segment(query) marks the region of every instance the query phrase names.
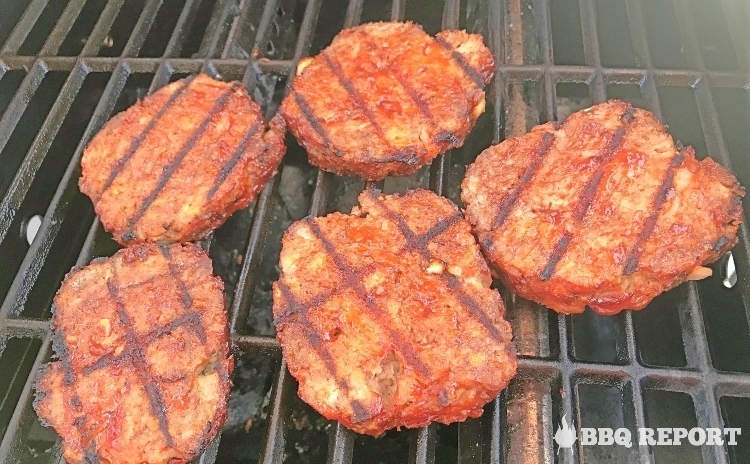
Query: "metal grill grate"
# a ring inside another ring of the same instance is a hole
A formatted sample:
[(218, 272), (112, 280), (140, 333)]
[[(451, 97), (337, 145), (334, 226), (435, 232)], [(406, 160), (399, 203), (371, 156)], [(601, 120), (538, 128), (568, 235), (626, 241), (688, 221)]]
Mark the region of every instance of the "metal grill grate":
[[(464, 146), (439, 157), (431, 166), (406, 179), (388, 179), (379, 186), (389, 192), (422, 185), (459, 202), (459, 185), (466, 166), (486, 146), (587, 105), (616, 96), (648, 109), (664, 119), (677, 139), (695, 146), (700, 158), (709, 153), (750, 187), (750, 41), (742, 20), (748, 8), (730, 0), (441, 0), (425, 3), (414, 0), (269, 0), (265, 3), (242, 0), (33, 0), (4, 6), (0, 26), (0, 296), (0, 458), (5, 462), (61, 462), (60, 444), (53, 433), (40, 426), (31, 407), (35, 374), (51, 355), (50, 304), (64, 274), (73, 265), (85, 265), (92, 257), (112, 254), (116, 248), (95, 217), (89, 201), (76, 189), (82, 148), (112, 115), (171, 81), (201, 70), (224, 79), (241, 79), (269, 117), (275, 112), (301, 57), (319, 52), (340, 28), (371, 20), (410, 19), (423, 24), (428, 32), (459, 27), (483, 33), (499, 66), (488, 92), (487, 109)], [(739, 278), (734, 286), (726, 274), (727, 258), (714, 265), (714, 277), (682, 286), (658, 298), (644, 311), (605, 318), (589, 312), (575, 317), (559, 316), (503, 291), (521, 359), (519, 374), (507, 391), (486, 407), (484, 417), (449, 426), (435, 425), (414, 431), (391, 432), (378, 439), (358, 436), (313, 414), (295, 395), (296, 384), (287, 371), (270, 324), (270, 282), (276, 279), (280, 234), (293, 218), (350, 209), (365, 182), (318, 172), (306, 164), (304, 150), (291, 141), (281, 174), (273, 179), (250, 208), (239, 213), (204, 243), (227, 286), (231, 335), (239, 361), (234, 398), (251, 397), (256, 412), (232, 438), (228, 432), (209, 446), (199, 462), (319, 462), (510, 463), (561, 462), (750, 462), (750, 279), (748, 228), (743, 224), (733, 256)], [(745, 427), (737, 447), (580, 447), (557, 454), (550, 437), (564, 414), (578, 427)], [(26, 240), (38, 223), (36, 216), (44, 217), (33, 241)]]

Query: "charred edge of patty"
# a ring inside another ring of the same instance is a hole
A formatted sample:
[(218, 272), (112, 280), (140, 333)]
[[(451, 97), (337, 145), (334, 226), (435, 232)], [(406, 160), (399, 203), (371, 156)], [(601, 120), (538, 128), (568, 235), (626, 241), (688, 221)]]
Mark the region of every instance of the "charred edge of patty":
[(44, 402), (47, 399), (51, 392), (44, 383), (50, 371), (59, 361), (53, 361), (44, 364), (39, 368), (34, 384), (35, 397), (32, 402), (32, 406), (36, 413), (41, 424), (45, 427), (52, 427), (52, 425), (47, 418), (41, 409)]

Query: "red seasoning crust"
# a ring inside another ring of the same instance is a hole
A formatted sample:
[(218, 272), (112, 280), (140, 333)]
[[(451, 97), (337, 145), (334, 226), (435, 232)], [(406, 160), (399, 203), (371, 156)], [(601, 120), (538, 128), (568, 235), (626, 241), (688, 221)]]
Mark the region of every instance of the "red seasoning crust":
[(284, 140), (285, 125), (280, 117), (272, 119), (268, 132), (259, 106), (250, 98), (242, 84), (221, 82), (202, 74), (195, 77), (173, 82), (111, 119), (89, 144), (82, 157), (82, 176), (79, 181), (80, 190), (91, 198), (103, 225), (120, 244), (145, 241), (161, 243), (190, 241), (200, 239), (219, 226), (234, 212), (247, 206), (276, 171), (285, 151)]
[(138, 244), (119, 251), (112, 258), (96, 260), (86, 267), (68, 274), (55, 298), (55, 312), (52, 323), (55, 331), (54, 346), (58, 360), (44, 367), (37, 382), (35, 408), (41, 420), (54, 427), (63, 439), (63, 454), (68, 463), (185, 463), (196, 457), (219, 432), (226, 419), (233, 361), (230, 357), (222, 280), (212, 275), (211, 261), (203, 250), (192, 244), (161, 246)]
[(302, 60), (297, 69), (298, 75), (280, 109), (291, 131), (306, 149), (311, 164), (333, 173), (356, 176), (369, 180), (379, 180), (391, 175), (410, 175), (448, 149), (460, 146), (485, 108), (484, 86), (491, 81), (494, 70), (494, 61), (490, 50), (484, 46), (482, 36), (457, 30), (441, 32), (434, 37), (428, 36), (420, 26), (411, 23), (377, 22), (343, 30), (334, 39), (332, 44), (315, 57)]
[(468, 170), (462, 185), (462, 199), (486, 256), (503, 281), (516, 293), (563, 313), (581, 313), (587, 305), (600, 314), (614, 314), (624, 309), (641, 309), (661, 293), (687, 280), (710, 276), (710, 269), (701, 266), (716, 260), (737, 243), (737, 229), (742, 220), (741, 198), (745, 192), (734, 177), (710, 158), (698, 161), (692, 148), (678, 149), (662, 123), (650, 112), (613, 100), (573, 114), (562, 123), (553, 122), (538, 126), (524, 136), (511, 138), (482, 152)]
[(499, 393), (516, 373), (517, 361), (511, 341), (511, 329), (504, 317), (504, 306), (498, 292), (490, 288), (492, 278), (467, 222), (451, 201), (421, 189), (402, 195), (382, 196), (378, 190), (363, 191), (351, 216), (337, 213), (324, 217), (295, 222), (285, 234), (280, 258), (281, 276), (273, 287), (273, 312), (279, 341), (290, 372), (299, 382), (299, 396), (323, 415), (359, 433), (378, 435), (391, 428), (424, 426), (432, 422), (450, 423), (481, 415), (483, 406)]

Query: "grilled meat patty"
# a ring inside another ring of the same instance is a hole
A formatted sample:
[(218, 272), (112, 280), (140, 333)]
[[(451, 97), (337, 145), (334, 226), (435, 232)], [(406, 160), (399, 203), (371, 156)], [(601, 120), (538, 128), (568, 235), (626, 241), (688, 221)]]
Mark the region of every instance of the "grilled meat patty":
[(202, 74), (169, 84), (109, 121), (93, 139), (84, 152), (82, 159), (82, 176), (79, 181), (80, 190), (91, 198), (103, 225), (120, 244), (145, 241), (163, 243), (188, 241), (202, 238), (225, 221), (233, 212), (246, 207), (275, 172), (285, 151), (283, 139), (285, 130), (283, 120), (279, 117), (272, 120), (268, 132), (259, 106), (252, 100), (240, 82), (224, 83)]
[(716, 260), (737, 243), (737, 230), (742, 218), (741, 198), (745, 192), (733, 176), (710, 158), (698, 161), (692, 148), (679, 149), (658, 119), (650, 112), (613, 100), (573, 114), (562, 123), (552, 122), (536, 127), (524, 136), (511, 138), (482, 152), (468, 170), (462, 185), (462, 199), (485, 254), (503, 281), (516, 293), (563, 313), (581, 313), (587, 305), (600, 314), (614, 314), (624, 309), (642, 309), (657, 295), (687, 280), (710, 276), (710, 270), (701, 266)]
[(351, 215), (337, 214), (295, 222), (284, 235), (280, 261), (281, 277), (273, 286), (273, 312), (279, 340), (291, 374), (299, 381), (299, 396), (328, 419), (335, 419), (356, 432), (377, 435), (395, 427), (421, 427), (433, 421), (448, 423), (481, 416), (483, 406), (497, 395), (516, 373), (517, 362), (511, 340), (511, 329), (504, 317), (504, 305), (497, 291), (490, 289), (491, 275), (467, 222), (452, 202), (422, 189), (402, 195), (382, 196), (378, 190), (363, 191)]
[(357, 176), (369, 180), (378, 180), (390, 175), (410, 175), (448, 149), (461, 146), (485, 106), (484, 86), (491, 80), (494, 70), (494, 61), (481, 36), (460, 31), (443, 31), (433, 38), (426, 34), (420, 26), (410, 23), (367, 23), (340, 32), (329, 46), (318, 55), (300, 62), (291, 90), (279, 109), (291, 131), (306, 149), (311, 164), (333, 173)]
[(230, 357), (222, 280), (212, 275), (211, 261), (204, 251), (194, 244), (170, 245), (137, 244), (117, 252), (112, 258), (95, 260), (89, 266), (69, 273), (56, 296), (53, 321), (56, 361), (46, 366), (38, 379), (35, 407), (39, 417), (53, 427), (63, 437), (63, 454), (68, 463), (184, 463), (195, 457), (218, 433), (226, 419), (233, 361)]

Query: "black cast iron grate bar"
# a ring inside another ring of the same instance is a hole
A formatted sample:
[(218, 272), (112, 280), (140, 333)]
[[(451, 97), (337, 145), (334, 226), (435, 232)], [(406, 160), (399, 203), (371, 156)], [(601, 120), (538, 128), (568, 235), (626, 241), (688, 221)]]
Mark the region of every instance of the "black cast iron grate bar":
[[(541, 52), (545, 66), (550, 66), (553, 62), (553, 49), (550, 7), (549, 0), (539, 1), (538, 14), (541, 22), (540, 31)], [(555, 79), (551, 73), (545, 72), (543, 76), (543, 101), (540, 110), (540, 116), (544, 121), (557, 120), (556, 91)], [(561, 382), (561, 413), (572, 421), (574, 420), (573, 405), (573, 390), (571, 384), (571, 379), (567, 372), (563, 372)], [(560, 358), (560, 364), (563, 368), (570, 363), (568, 351), (569, 344), (567, 338), (568, 333), (566, 316), (558, 315), (559, 348)], [(566, 464), (578, 461), (578, 450), (574, 448), (558, 450), (558, 460)], [(549, 429), (545, 433), (553, 433)]]
[[(750, 84), (750, 75), (739, 71), (681, 69), (633, 68), (602, 67), (601, 70), (606, 84), (635, 84), (643, 86), (647, 91), (649, 77), (653, 80), (654, 85), (693, 86), (699, 80), (709, 78), (712, 87), (747, 88)], [(44, 62), (51, 70), (70, 71), (82, 60), (93, 72), (110, 72), (121, 62), (127, 63), (135, 72), (148, 72), (167, 62), (177, 70), (192, 69), (206, 61), (219, 68), (245, 68), (249, 60), (230, 58), (189, 58), (169, 57), (165, 58), (135, 57), (114, 58), (89, 56), (44, 56)], [(509, 82), (534, 82), (544, 78), (545, 74), (549, 74), (553, 82), (575, 82), (588, 83), (599, 71), (596, 67), (587, 65), (501, 64), (496, 67), (496, 71)], [(293, 60), (262, 59), (254, 62), (265, 74), (285, 74), (292, 68)], [(0, 54), (0, 61), (5, 69), (19, 69), (30, 68), (40, 59), (36, 56), (4, 55)]]
[[(549, 0), (542, 0), (536, 3), (537, 7), (536, 15), (539, 19), (541, 53), (543, 57), (544, 66), (548, 68), (553, 64), (553, 49), (551, 25), (551, 20)], [(557, 119), (556, 114), (556, 92), (554, 79), (552, 74), (543, 69), (543, 96), (542, 107), (540, 110), (543, 120), (539, 123)]]
[(640, 56), (643, 61), (647, 71), (642, 85), (644, 96), (649, 105), (649, 110), (653, 112), (658, 118), (663, 119), (656, 86), (655, 79), (654, 69), (651, 62), (650, 53), (647, 41), (647, 36), (641, 3), (637, 0), (626, 0), (626, 8), (628, 15), (628, 23), (630, 27), (631, 35), (634, 39), (634, 46), (636, 53)]
[(168, 57), (178, 55), (181, 51), (183, 44), (188, 32), (187, 28), (194, 18), (198, 7), (200, 6), (201, 0), (187, 0), (185, 6), (183, 7), (173, 32), (163, 54), (164, 57)]
[(126, 0), (116, 0), (112, 1), (108, 1), (88, 37), (80, 54), (82, 56), (91, 56), (96, 54), (104, 43), (106, 38)]
[(51, 0), (32, 0), (15, 26), (9, 37), (0, 49), (0, 54), (15, 54), (21, 46), (47, 4)]
[(595, 103), (606, 101), (606, 92), (604, 82), (604, 77), (601, 71), (601, 61), (599, 43), (597, 32), (595, 5), (594, 0), (579, 0), (579, 8), (581, 19), (584, 50), (585, 61), (596, 69), (593, 80), (591, 84), (593, 92), (593, 99)]
[(4, 327), (8, 337), (17, 337), (44, 338), (49, 328), (49, 320), (29, 319), (8, 319), (4, 321)]
[[(583, 38), (586, 61), (594, 66), (597, 70), (593, 84), (594, 91), (593, 95), (595, 104), (606, 101), (606, 91), (603, 74), (601, 70), (601, 58), (597, 30), (595, 4), (593, 0), (580, 0), (581, 19), (583, 28)], [(633, 380), (630, 390), (632, 396), (633, 412), (636, 428), (639, 429), (646, 426), (645, 421), (644, 402), (642, 396), (640, 382)], [(635, 340), (635, 333), (631, 314), (627, 312), (625, 316), (625, 324), (627, 355), (630, 363), (636, 364), (638, 355)], [(638, 443), (638, 461), (642, 464), (651, 462), (649, 450), (647, 445)], [(581, 421), (579, 410), (578, 421), (580, 425)], [(574, 398), (574, 404), (578, 404), (578, 399)], [(576, 390), (573, 395), (578, 395)], [(582, 450), (578, 450), (581, 455)]]
[[(700, 312), (699, 298), (691, 298), (695, 340), (695, 348), (700, 351), (697, 356), (701, 372), (711, 380), (705, 384), (705, 388), (702, 395), (696, 395), (696, 412), (700, 420), (711, 427), (723, 427), (724, 423), (719, 408), (717, 389), (722, 388), (713, 381), (718, 376), (714, 373), (710, 363), (706, 331)], [(705, 77), (701, 77), (694, 86), (699, 114), (705, 138), (708, 151), (714, 154), (717, 160), (728, 169), (732, 171), (731, 161), (718, 122), (718, 117), (708, 85)], [(681, 4), (675, 6), (678, 18), (682, 23), (682, 29), (686, 35), (688, 57), (696, 67), (704, 73), (706, 69), (703, 62), (695, 32), (688, 24), (694, 24), (691, 11)], [(711, 457), (719, 464), (728, 463), (728, 456), (725, 448), (713, 447), (713, 456), (706, 456), (708, 450), (704, 450), (704, 460)], [(747, 224), (743, 223), (738, 232), (743, 246), (748, 250), (748, 231)], [(697, 284), (692, 283), (691, 293), (697, 297)]]
[[(262, 458), (264, 464), (283, 462), (287, 426), (285, 418), (287, 418), (290, 400), (282, 401), (289, 395), (290, 385), (296, 383), (289, 373), (284, 359), (282, 359), (277, 381), (274, 387), (274, 401), (269, 422), (267, 440)], [(289, 92), (291, 84), (295, 76), (296, 63), (304, 56), (309, 54), (315, 28), (322, 1), (314, 0), (307, 3), (295, 50), (293, 61), (295, 65), (289, 72), (285, 88), (285, 94)], [(337, 424), (334, 427), (334, 435), (331, 439), (328, 451), (328, 463), (335, 464), (351, 462), (353, 445), (352, 432)], [(325, 201), (330, 175), (318, 169), (313, 194), (308, 212), (310, 216), (319, 216), (325, 211)], [(357, 7), (352, 0), (348, 5), (344, 27), (349, 27), (358, 22), (359, 16), (354, 17)]]
[[(0, 120), (0, 150), (2, 150), (8, 142), (24, 112), (31, 98), (41, 83), (47, 71), (46, 67), (42, 61), (36, 61), (30, 69), (19, 89)], [(2, 229), (0, 224), (0, 241), (2, 236)]]
[[(694, 85), (699, 115), (705, 138), (708, 151), (716, 157), (717, 161), (729, 170), (733, 171), (729, 155), (718, 120), (718, 114), (705, 76), (706, 70), (699, 48), (698, 40), (694, 29), (688, 26), (695, 23), (692, 13), (684, 4), (676, 4), (675, 7), (682, 30), (686, 33), (688, 55), (703, 75)], [(700, 370), (712, 377), (716, 377), (710, 363), (706, 330), (700, 315), (699, 298), (693, 298), (692, 310), (696, 336), (696, 349), (702, 350), (698, 355)], [(719, 410), (717, 390), (721, 388), (710, 381), (705, 390), (705, 405), (707, 409), (708, 423), (710, 427), (723, 427), (724, 423)], [(746, 252), (750, 249), (749, 233), (747, 223), (742, 223), (739, 232), (740, 241)], [(725, 449), (716, 448), (715, 458), (718, 463), (723, 464), (729, 460)], [(741, 272), (745, 260), (738, 260)], [(697, 291), (697, 284), (693, 283), (693, 291)], [(746, 315), (749, 308), (745, 305)]]
[[(51, 220), (53, 216), (58, 218), (65, 215), (65, 211), (61, 212), (57, 207), (64, 192), (70, 189), (70, 179), (78, 167), (78, 156), (74, 155), (50, 205), (34, 242), (29, 250), (0, 311), (0, 330), (7, 324), (12, 325), (9, 315), (21, 303), (19, 299), (23, 300), (30, 289), (21, 287), (31, 267), (38, 273), (40, 267), (39, 263), (44, 260), (62, 220)], [(14, 447), (19, 446), (17, 438), (23, 417), (33, 413), (31, 407), (32, 387), (42, 362), (48, 360), (51, 354), (51, 332), (48, 327), (43, 345), (36, 357), (32, 373), (27, 380), (0, 445), (0, 455), (8, 462), (13, 462)], [(95, 110), (86, 132), (79, 145), (77, 152), (79, 156), (85, 142), (104, 122), (109, 116), (124, 85), (124, 80), (113, 73)]]
[[(633, 381), (630, 389), (633, 401), (633, 411), (635, 419), (635, 426), (639, 429), (646, 426), (644, 403), (641, 387), (641, 383), (637, 381)], [(627, 347), (627, 355), (630, 362), (635, 364), (638, 357), (635, 338), (635, 332), (632, 318), (632, 314), (628, 313), (625, 316), (626, 339)], [(638, 444), (639, 461), (642, 463), (647, 463), (651, 462), (649, 450), (647, 446)]]
[(208, 33), (205, 35), (196, 56), (211, 58), (215, 55), (222, 34), (226, 28), (225, 27), (231, 15), (238, 17), (240, 12), (234, 0), (220, 0), (217, 4), (212, 17), (207, 26), (206, 31), (214, 31), (214, 33)]
[[(241, 31), (242, 24), (242, 19), (245, 15), (252, 2), (248, 0), (240, 0), (239, 4), (235, 4), (238, 11), (231, 23), (229, 30), (228, 37), (219, 55), (223, 58), (228, 57), (234, 45), (234, 41)], [(274, 0), (267, 0), (264, 12), (269, 12), (270, 5), (276, 1)], [(263, 21), (262, 18), (258, 28), (268, 27), (263, 25)], [(214, 44), (214, 51), (220, 44)], [(234, 2), (231, 0), (230, 0), (229, 4)], [(211, 54), (206, 55), (211, 57)]]
[(50, 34), (39, 52), (39, 56), (55, 55), (59, 49), (73, 25), (76, 19), (85, 5), (86, 0), (71, 0), (67, 5), (57, 22), (55, 27)]
[[(0, 201), (0, 210), (4, 213), (0, 223), (0, 243), (4, 238), (15, 214), (24, 199), (39, 168), (45, 159), (54, 139), (62, 124), (73, 102), (73, 98), (68, 99), (57, 99), (52, 108), (18, 170), (5, 196)], [(72, 95), (78, 94), (87, 73), (84, 64), (80, 64), (71, 71), (60, 93)]]
[(143, 10), (123, 50), (122, 56), (136, 56), (140, 50), (147, 37), (150, 30), (155, 20), (159, 9), (162, 4), (162, 0), (147, 0)]
[[(15, 311), (20, 311), (25, 304), (29, 294), (62, 224), (62, 220), (55, 219), (65, 217), (71, 205), (71, 201), (78, 191), (77, 182), (80, 172), (80, 159), (83, 149), (90, 138), (105, 122), (114, 107), (116, 98), (107, 99), (114, 93), (120, 94), (121, 88), (116, 91), (113, 85), (104, 92), (84, 135), (68, 165), (64, 175), (45, 214), (38, 232), (19, 269), (0, 309), (0, 319)], [(120, 85), (124, 85), (126, 77), (124, 67), (119, 67), (120, 73), (113, 73), (110, 84), (120, 79)]]
[(24, 445), (16, 438), (20, 433), (22, 423), (30, 423), (30, 416), (34, 414), (31, 405), (33, 393), (33, 385), (36, 380), (36, 376), (43, 363), (47, 362), (51, 354), (52, 348), (52, 333), (48, 330), (44, 339), (41, 347), (35, 359), (31, 372), (24, 385), (21, 395), (8, 424), (5, 434), (0, 445), (0, 455), (5, 462), (19, 462), (14, 457), (18, 452), (18, 447)]

